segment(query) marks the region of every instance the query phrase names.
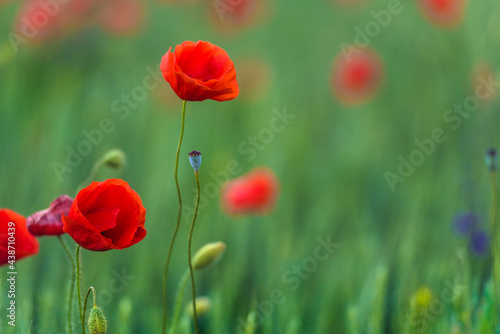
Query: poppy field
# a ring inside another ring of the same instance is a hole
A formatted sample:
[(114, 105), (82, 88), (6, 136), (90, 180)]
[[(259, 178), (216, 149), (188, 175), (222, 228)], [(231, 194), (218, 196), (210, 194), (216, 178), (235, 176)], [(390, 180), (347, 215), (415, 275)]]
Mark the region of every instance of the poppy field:
[(500, 249), (498, 199), (500, 80), (500, 3), (459, 0), (324, 0), (315, 2), (254, 0), (0, 0), (0, 334), (56, 333), (253, 334), (345, 333), (349, 334), (500, 333)]

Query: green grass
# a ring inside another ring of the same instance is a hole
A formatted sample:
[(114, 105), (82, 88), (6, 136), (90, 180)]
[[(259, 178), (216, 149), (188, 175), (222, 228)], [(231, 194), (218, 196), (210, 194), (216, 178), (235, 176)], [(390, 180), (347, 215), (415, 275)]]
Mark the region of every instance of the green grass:
[[(479, 330), (482, 323), (493, 316), (484, 313), (492, 294), (490, 283), (480, 291), (490, 259), (469, 256), (466, 241), (454, 235), (450, 224), (456, 212), (471, 210), (483, 215), (486, 228), (490, 206), (489, 175), (482, 159), (487, 148), (500, 144), (498, 99), (484, 103), (455, 130), (443, 120), (443, 113), (472, 94), (471, 82), (474, 65), (485, 59), (498, 74), (498, 30), (499, 4), (469, 2), (463, 24), (454, 30), (440, 30), (427, 23), (415, 2), (402, 2), (404, 9), (370, 44), (384, 61), (385, 80), (374, 99), (355, 107), (344, 106), (332, 96), (329, 81), (334, 57), (340, 52), (339, 43), (353, 43), (355, 26), (363, 27), (371, 18), (370, 11), (386, 8), (384, 1), (372, 1), (359, 9), (341, 7), (328, 2), (274, 1), (269, 20), (229, 37), (215, 30), (205, 16), (210, 4), (168, 7), (149, 2), (146, 25), (134, 36), (114, 37), (93, 27), (52, 45), (24, 45), (12, 60), (0, 62), (0, 206), (28, 215), (42, 209), (60, 194), (73, 195), (78, 184), (87, 177), (93, 163), (111, 148), (121, 148), (127, 155), (127, 166), (120, 171), (100, 170), (97, 179), (123, 177), (140, 195), (147, 210), (147, 238), (130, 249), (98, 253), (83, 250), (84, 289), (93, 284), (108, 320), (109, 333), (160, 333), (161, 323), (161, 277), (178, 206), (173, 174), (175, 153), (180, 127), (181, 100), (164, 105), (154, 95), (171, 94), (165, 81), (122, 120), (111, 109), (112, 102), (141, 84), (149, 66), (155, 68), (168, 48), (187, 40), (208, 40), (223, 47), (236, 63), (256, 55), (268, 61), (272, 75), (268, 90), (259, 99), (224, 102), (187, 103), (186, 129), (178, 175), (186, 203), (192, 204), (196, 185), (186, 153), (197, 149), (204, 154), (200, 173), (201, 189), (212, 180), (209, 173), (223, 171), (230, 160), (238, 161), (242, 174), (261, 164), (273, 169), (282, 183), (277, 207), (268, 216), (234, 219), (222, 213), (218, 196), (202, 201), (193, 242), (194, 251), (208, 242), (223, 241), (228, 245), (222, 260), (196, 277), (198, 294), (212, 298), (212, 310), (199, 321), (203, 333), (237, 333), (242, 320), (253, 318), (258, 325), (253, 333), (407, 333), (408, 315), (419, 310), (411, 302), (420, 286), (432, 289), (432, 300), (439, 301), (448, 281), (466, 286), (460, 296), (448, 303), (429, 321), (428, 333), (468, 333), (464, 314), (471, 313), (473, 333), (491, 333), (490, 329)], [(0, 270), (0, 328), (2, 333), (65, 333), (69, 264), (56, 238), (42, 237), (39, 255), (18, 262), (16, 327), (7, 326), (5, 312), (7, 305), (6, 267)], [(384, 178), (385, 171), (397, 172), (399, 155), (407, 158), (416, 147), (414, 140), (428, 138), (438, 126), (449, 136), (393, 193)], [(115, 127), (60, 183), (51, 163), (65, 161), (67, 145), (73, 148), (84, 138), (82, 131), (97, 128), (103, 118), (111, 119)], [(297, 117), (250, 161), (238, 151), (238, 145), (269, 125), (274, 109), (285, 109)], [(180, 229), (168, 281), (170, 315), (178, 282), (187, 267), (187, 222)], [(329, 237), (340, 246), (310, 273), (289, 274), (315, 253), (318, 238)], [(4, 37), (10, 32), (17, 6), (13, 1), (0, 8), (0, 32)], [(115, 275), (123, 270), (133, 278), (121, 290), (106, 297)], [(178, 332), (192, 333), (190, 322), (184, 317)], [(275, 290), (283, 292), (279, 303), (268, 306)], [(185, 304), (190, 301), (190, 291), (185, 293)]]

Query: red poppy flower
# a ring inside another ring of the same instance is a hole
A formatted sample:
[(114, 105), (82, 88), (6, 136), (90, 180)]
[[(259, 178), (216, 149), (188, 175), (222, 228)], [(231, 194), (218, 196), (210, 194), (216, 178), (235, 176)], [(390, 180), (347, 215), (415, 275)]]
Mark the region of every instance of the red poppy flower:
[(135, 32), (141, 25), (144, 19), (144, 4), (139, 0), (105, 0), (98, 3), (100, 7), (98, 17), (97, 17), (99, 24), (103, 29), (115, 34), (129, 34)]
[(237, 215), (244, 214), (264, 214), (270, 211), (276, 203), (279, 191), (279, 183), (274, 173), (267, 168), (259, 167), (247, 174), (238, 178), (228, 181), (225, 185), (222, 191), (221, 197), (223, 209), (228, 213)]
[(181, 44), (176, 46), (173, 54), (170, 47), (162, 59), (160, 67), (165, 79), (170, 85), (179, 98), (186, 101), (202, 101), (208, 99), (219, 101), (224, 101), (231, 100), (237, 97), (239, 93), (238, 84), (236, 80), (236, 72), (233, 63), (226, 52), (221, 48), (208, 42), (200, 41), (195, 43), (190, 41), (186, 41)]
[(434, 24), (438, 26), (445, 27), (452, 27), (457, 25), (461, 20), (463, 15), (465, 4), (465, 0), (419, 0), (420, 6), (425, 16)]
[(73, 199), (67, 195), (62, 195), (57, 198), (51, 203), (49, 208), (45, 210), (39, 211), (28, 217), (26, 221), (29, 232), (35, 236), (52, 235), (60, 235), (64, 233), (62, 219), (62, 215), (68, 215), (71, 206), (73, 202)]
[(9, 263), (13, 263), (14, 258), (10, 256), (15, 256), (15, 262), (25, 257), (37, 254), (39, 250), (39, 244), (35, 237), (30, 234), (26, 226), (25, 218), (21, 215), (9, 209), (0, 209), (0, 266)]
[(333, 90), (338, 98), (345, 103), (352, 104), (361, 102), (372, 96), (378, 87), (382, 77), (382, 68), (381, 63), (377, 55), (371, 50), (352, 48), (338, 55), (334, 63), (334, 67), (332, 79)]
[(147, 235), (144, 227), (146, 211), (139, 196), (125, 181), (118, 179), (109, 179), (102, 182), (94, 182), (80, 191), (74, 200), (68, 215), (62, 217), (65, 231), (82, 247), (94, 251), (104, 251), (112, 249), (121, 249), (129, 247), (142, 240)]

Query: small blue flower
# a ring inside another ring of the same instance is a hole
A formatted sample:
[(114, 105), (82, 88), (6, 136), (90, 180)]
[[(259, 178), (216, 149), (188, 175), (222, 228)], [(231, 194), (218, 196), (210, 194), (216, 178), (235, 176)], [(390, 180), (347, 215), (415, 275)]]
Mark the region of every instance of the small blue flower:
[(196, 172), (197, 171), (198, 171), (201, 164), (201, 152), (197, 151), (193, 151), (188, 154), (189, 156), (190, 163)]
[(455, 217), (453, 221), (453, 225), (455, 232), (459, 235), (463, 236), (471, 234), (477, 226), (480, 220), (478, 215), (474, 213), (463, 213), (459, 214)]
[(481, 229), (476, 229), (472, 234), (469, 241), (469, 245), (470, 251), (474, 254), (478, 256), (484, 255), (489, 249), (489, 237), (487, 233), (483, 230)]

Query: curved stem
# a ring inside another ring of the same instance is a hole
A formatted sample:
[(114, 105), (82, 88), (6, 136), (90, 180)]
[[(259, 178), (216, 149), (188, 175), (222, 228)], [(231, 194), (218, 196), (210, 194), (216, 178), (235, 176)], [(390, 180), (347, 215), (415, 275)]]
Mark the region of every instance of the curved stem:
[(184, 292), (187, 284), (190, 277), (190, 272), (188, 269), (182, 277), (178, 287), (177, 292), (174, 312), (172, 322), (172, 324), (169, 331), (169, 334), (174, 334), (176, 330), (180, 314)]
[(69, 297), (68, 296), (69, 301), (68, 310), (68, 330), (70, 334), (72, 334), (72, 307), (74, 290), (75, 282), (75, 262), (72, 254), (68, 247), (60, 235), (57, 235), (58, 238), (67, 255), (70, 262), (71, 263), (72, 275), (70, 286)]
[[(81, 297), (80, 278), (80, 252), (81, 246), (77, 244), (75, 259), (76, 257), (76, 272), (77, 292), (78, 296), (79, 312), (80, 318), (81, 320), (83, 316), (82, 307)], [(82, 321), (83, 334), (84, 332), (85, 334), (84, 327), (84, 322)]]
[(99, 170), (105, 163), (106, 162), (102, 159), (101, 159), (97, 161), (96, 161), (93, 166), (88, 176), (77, 188), (76, 194), (78, 194), (78, 192), (84, 188), (91, 182), (94, 180)]
[(162, 333), (166, 333), (167, 317), (167, 286), (166, 286), (168, 270), (170, 262), (172, 252), (176, 237), (179, 229), (182, 211), (182, 199), (178, 179), (178, 167), (180, 151), (182, 143), (184, 133), (185, 119), (186, 101), (183, 101), (181, 121), (181, 130), (177, 149), (175, 167), (174, 175), (177, 191), (179, 203), (179, 207), (177, 220), (173, 235), (171, 240), (163, 274), (163, 316)]
[(97, 307), (96, 298), (96, 292), (94, 287), (92, 285), (87, 291), (86, 296), (84, 302), (82, 317), (81, 321), (82, 323), (82, 333), (85, 334), (85, 330), (84, 326), (86, 309), (87, 307), (87, 303), (88, 297), (91, 291), (93, 292), (93, 307)]
[(193, 316), (195, 328), (195, 333), (198, 334), (197, 312), (196, 307), (196, 294), (194, 274), (193, 269), (191, 255), (191, 249), (192, 237), (198, 210), (200, 199), (200, 191), (199, 174), (198, 170), (195, 170), (195, 174), (197, 186), (197, 196), (196, 205), (193, 218), (189, 235), (188, 244), (188, 257), (189, 267), (192, 285), (193, 305)]

